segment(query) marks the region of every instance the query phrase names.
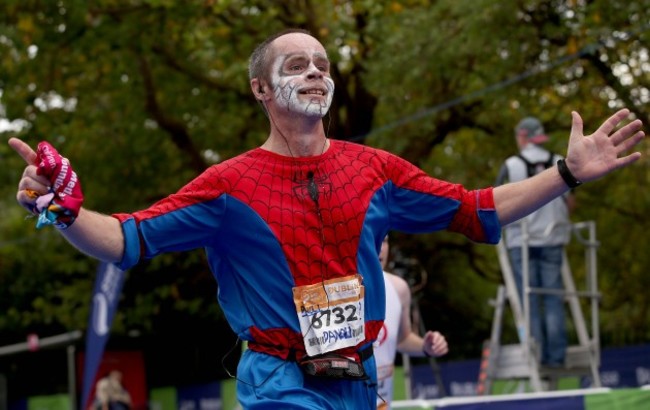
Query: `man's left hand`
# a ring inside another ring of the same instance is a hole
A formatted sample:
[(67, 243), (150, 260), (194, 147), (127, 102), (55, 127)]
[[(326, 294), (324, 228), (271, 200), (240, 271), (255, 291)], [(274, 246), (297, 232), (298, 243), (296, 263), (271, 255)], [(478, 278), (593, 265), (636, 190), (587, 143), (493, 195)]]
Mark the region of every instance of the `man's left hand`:
[(641, 129), (642, 121), (637, 119), (618, 129), (618, 125), (630, 115), (629, 109), (621, 109), (609, 118), (592, 134), (587, 136), (583, 135), (583, 120), (577, 112), (572, 112), (572, 125), (566, 160), (569, 170), (579, 181), (586, 182), (595, 180), (617, 169), (631, 164), (641, 157), (641, 152), (633, 152), (627, 155), (618, 156), (631, 150), (644, 138), (645, 134)]

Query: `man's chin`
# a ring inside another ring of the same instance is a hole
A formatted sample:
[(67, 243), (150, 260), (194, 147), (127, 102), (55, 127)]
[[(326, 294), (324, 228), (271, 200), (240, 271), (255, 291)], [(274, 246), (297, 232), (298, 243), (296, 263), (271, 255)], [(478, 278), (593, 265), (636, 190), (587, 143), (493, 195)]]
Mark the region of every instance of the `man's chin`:
[(304, 114), (310, 117), (317, 118), (321, 119), (327, 115), (328, 109), (329, 108), (316, 109), (310, 108), (306, 110), (305, 109)]
[(329, 110), (331, 105), (329, 101), (326, 96), (311, 96), (302, 101), (300, 105), (304, 108), (304, 114), (316, 116), (321, 118), (325, 116)]

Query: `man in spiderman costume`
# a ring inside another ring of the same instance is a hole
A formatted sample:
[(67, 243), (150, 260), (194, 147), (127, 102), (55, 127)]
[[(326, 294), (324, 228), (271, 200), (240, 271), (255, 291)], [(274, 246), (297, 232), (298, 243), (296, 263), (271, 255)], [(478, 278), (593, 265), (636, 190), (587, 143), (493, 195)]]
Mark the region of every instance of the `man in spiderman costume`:
[(321, 43), (306, 32), (293, 30), (272, 36), (256, 48), (250, 60), (250, 85), (255, 98), (262, 104), (270, 121), (270, 134), (263, 146), (213, 166), (181, 189), (144, 210), (130, 214), (103, 215), (83, 208), (81, 185), (68, 160), (45, 141), (34, 150), (18, 138), (8, 142), (28, 164), (18, 185), (17, 202), (39, 217), (39, 225), (54, 224), (64, 237), (82, 252), (125, 269), (164, 252), (204, 248), (219, 286), (218, 299), (235, 334), (250, 343), (238, 366), (237, 382), (238, 399), (244, 408), (313, 409), (373, 409), (376, 405), (376, 370), (371, 347), (383, 323), (385, 306), (383, 275), (378, 255), (384, 236), (391, 230), (415, 233), (443, 230), (458, 232), (477, 242), (498, 243), (502, 225), (519, 219), (582, 182), (592, 181), (641, 158), (640, 152), (626, 153), (644, 138), (639, 119), (617, 127), (630, 113), (624, 108), (608, 118), (591, 136), (583, 136), (583, 121), (575, 111), (566, 160), (530, 179), (493, 188), (472, 190), (427, 176), (424, 172), (399, 157), (377, 149), (327, 138), (322, 120), (331, 105), (334, 89), (328, 57)]

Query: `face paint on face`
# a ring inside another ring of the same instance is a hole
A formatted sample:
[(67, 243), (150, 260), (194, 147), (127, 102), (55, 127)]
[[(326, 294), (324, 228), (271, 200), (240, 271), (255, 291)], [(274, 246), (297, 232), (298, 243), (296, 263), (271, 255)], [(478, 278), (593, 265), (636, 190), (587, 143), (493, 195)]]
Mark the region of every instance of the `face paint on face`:
[(305, 54), (279, 56), (274, 64), (271, 78), (276, 102), (280, 105), (285, 106), (288, 111), (321, 118), (325, 116), (329, 109), (333, 98), (334, 88), (334, 82), (329, 76), (329, 63), (326, 57), (315, 53), (311, 59)]

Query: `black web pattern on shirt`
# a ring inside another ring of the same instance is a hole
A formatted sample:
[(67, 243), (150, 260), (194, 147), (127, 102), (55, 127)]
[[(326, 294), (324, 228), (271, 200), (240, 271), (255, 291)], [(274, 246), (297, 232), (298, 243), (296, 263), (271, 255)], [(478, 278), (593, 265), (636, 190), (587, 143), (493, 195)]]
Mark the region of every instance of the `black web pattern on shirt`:
[[(372, 195), (390, 178), (396, 185), (413, 190), (460, 199), (469, 193), (460, 186), (431, 178), (403, 159), (359, 145), (333, 141), (335, 151), (318, 158), (302, 158), (290, 159), (255, 150), (212, 167), (181, 190), (179, 194), (163, 202), (157, 210), (164, 214), (166, 208), (194, 202), (208, 201), (221, 192), (234, 196), (251, 207), (268, 225), (279, 240), (297, 285), (316, 283), (323, 279), (352, 275), (357, 273), (356, 259), (361, 230)], [(464, 231), (474, 222), (473, 210), (462, 207), (451, 225), (452, 230)]]

